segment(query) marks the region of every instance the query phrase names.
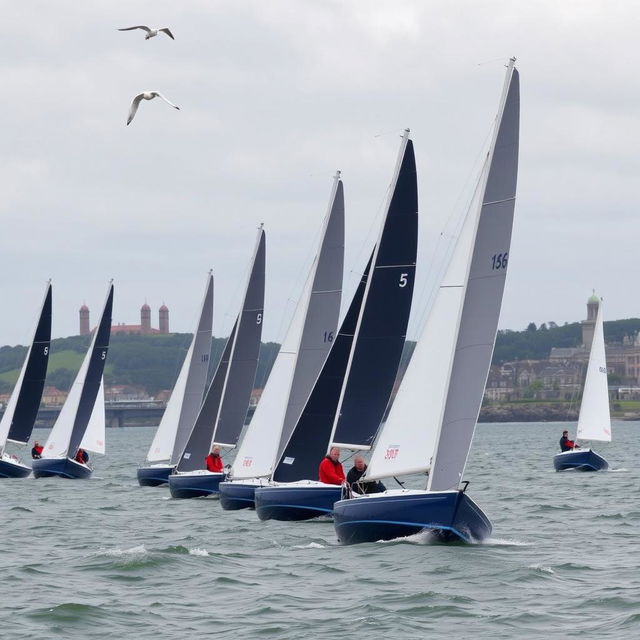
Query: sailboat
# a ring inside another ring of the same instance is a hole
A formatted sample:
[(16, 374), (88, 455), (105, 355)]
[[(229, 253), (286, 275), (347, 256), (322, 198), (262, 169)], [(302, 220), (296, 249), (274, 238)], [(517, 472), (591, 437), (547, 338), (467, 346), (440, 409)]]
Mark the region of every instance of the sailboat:
[(33, 473), (36, 478), (55, 476), (67, 478), (86, 479), (92, 475), (92, 469), (86, 462), (76, 459), (80, 449), (94, 453), (105, 454), (105, 416), (103, 374), (109, 346), (114, 287), (111, 281), (108, 287), (106, 299), (98, 326), (94, 331), (90, 346), (73, 383), (66, 400), (45, 444), (41, 458), (33, 461)]
[(346, 544), (392, 539), (428, 530), (441, 541), (479, 541), (491, 534), (492, 526), (488, 518), (466, 492), (468, 484), (463, 476), (481, 404), (494, 346), (508, 262), (515, 201), (519, 139), (519, 78), (512, 59), (509, 63), (502, 97), (489, 153), (481, 177), (475, 203), (467, 214), (447, 270), (391, 411), (376, 443), (364, 481), (430, 471), (426, 490), (392, 490), (344, 499), (334, 504), (334, 524), (339, 541)]
[(44, 386), (50, 349), (52, 309), (52, 289), (50, 280), (46, 287), (44, 298), (31, 345), (28, 351), (13, 392), (8, 402), (0, 424), (0, 478), (20, 478), (28, 476), (31, 472), (31, 468), (20, 461), (18, 457), (6, 452), (7, 442), (26, 444), (30, 438), (38, 412)]
[(259, 354), (263, 321), (265, 278), (265, 232), (260, 225), (242, 306), (202, 405), (185, 444), (179, 455), (176, 469), (168, 478), (170, 492), (173, 498), (189, 498), (217, 494), (220, 482), (225, 478), (224, 472), (212, 472), (205, 468), (205, 459), (215, 445), (232, 449), (236, 444), (244, 425), (254, 384)]
[(183, 450), (196, 417), (201, 406), (208, 370), (211, 345), (213, 310), (213, 277), (210, 270), (206, 279), (205, 293), (200, 309), (197, 326), (169, 400), (146, 457), (145, 464), (137, 469), (137, 478), (140, 486), (158, 486), (168, 483), (168, 477), (175, 467)]
[(341, 301), (344, 247), (344, 205), (343, 186), (337, 171), (334, 182), (316, 256), (284, 339), (255, 412), (240, 445), (227, 481), (220, 483), (220, 504), (226, 511), (254, 507), (254, 490), (270, 477), (283, 446), (288, 440), (327, 356), (336, 332)]
[(403, 136), (379, 234), (367, 275), (360, 305), (357, 291), (341, 330), (342, 340), (332, 348), (324, 368), (273, 474), (274, 484), (255, 489), (256, 513), (260, 519), (303, 520), (331, 514), (334, 502), (341, 497), (341, 486), (311, 480), (318, 477), (318, 466), (323, 456), (333, 447), (364, 451), (370, 449), (386, 408), (395, 379), (403, 348), (414, 286), (418, 217), (416, 172), (413, 145), (407, 129)]
[[(600, 299), (594, 329), (579, 415), (576, 440), (587, 441), (592, 440), (610, 442), (612, 437), (609, 402), (607, 370), (603, 325), (602, 308), (602, 299)], [(561, 471), (572, 469), (583, 471), (592, 471), (605, 470), (609, 468), (608, 462), (590, 448), (578, 448), (555, 455), (553, 460), (555, 471)]]

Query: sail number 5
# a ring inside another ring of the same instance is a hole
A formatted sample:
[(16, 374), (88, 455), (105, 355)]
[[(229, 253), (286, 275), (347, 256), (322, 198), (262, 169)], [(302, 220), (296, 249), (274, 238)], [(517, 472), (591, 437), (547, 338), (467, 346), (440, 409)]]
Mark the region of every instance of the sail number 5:
[(508, 256), (508, 252), (505, 253), (495, 254), (492, 257), (492, 270), (506, 269), (507, 267)]
[(408, 273), (403, 273), (400, 275), (399, 286), (401, 288), (407, 287), (406, 286), (408, 281), (407, 280)]
[(262, 323), (262, 313), (258, 313), (256, 317), (256, 324), (259, 325)]

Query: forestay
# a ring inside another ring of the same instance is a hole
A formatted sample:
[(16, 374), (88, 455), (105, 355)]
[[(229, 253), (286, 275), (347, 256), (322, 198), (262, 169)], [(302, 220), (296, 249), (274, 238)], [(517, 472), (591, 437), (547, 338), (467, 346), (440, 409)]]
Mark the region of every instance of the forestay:
[(577, 438), (583, 440), (611, 441), (611, 426), (608, 387), (607, 366), (606, 361), (602, 309), (602, 300), (600, 300), (598, 308), (581, 404), (577, 430)]
[(288, 441), (327, 356), (336, 332), (341, 298), (344, 248), (344, 204), (343, 187), (338, 173), (335, 178), (320, 240), (320, 245), (288, 329), (253, 417), (240, 446), (230, 475), (235, 479), (270, 476), (275, 463)]
[(457, 329), (445, 404), (428, 483), (428, 491), (441, 491), (457, 489), (462, 478), (480, 408), (494, 346), (507, 269), (516, 193), (519, 134), (519, 91), (518, 72), (514, 68), (512, 59), (509, 65), (503, 94), (488, 158), (489, 162), (481, 192), (480, 206), (474, 216), (473, 248), (469, 253), (469, 268), (463, 281), (449, 283), (463, 289), (459, 302), (461, 309), (455, 325)]
[(201, 306), (198, 324), (159, 426), (153, 440), (146, 458), (148, 462), (170, 461), (174, 465), (183, 450), (201, 405), (208, 369), (211, 342), (213, 307), (213, 277), (210, 272), (207, 277), (204, 299)]

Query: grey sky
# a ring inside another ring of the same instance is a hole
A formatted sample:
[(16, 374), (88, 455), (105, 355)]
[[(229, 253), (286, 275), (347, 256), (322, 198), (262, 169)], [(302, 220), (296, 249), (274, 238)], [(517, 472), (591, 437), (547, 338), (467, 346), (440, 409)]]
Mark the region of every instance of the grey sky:
[[(173, 331), (192, 331), (208, 268), (215, 269), (214, 335), (226, 335), (237, 309), (259, 221), (267, 231), (267, 288), (264, 339), (282, 339), (288, 300), (301, 288), (337, 167), (343, 171), (347, 222), (346, 295), (350, 295), (374, 237), (403, 128), (410, 126), (417, 154), (421, 223), (419, 310), (435, 277), (427, 274), (440, 230), (463, 212), (472, 189), (496, 111), (508, 56), (516, 55), (521, 76), (522, 104), (520, 177), (509, 272), (500, 327), (522, 329), (529, 322), (581, 320), (592, 287), (606, 299), (606, 319), (639, 316), (637, 215), (640, 129), (637, 112), (640, 95), (637, 73), (640, 5), (629, 1), (319, 1), (75, 1), (3, 2), (1, 74), (3, 83), (0, 194), (2, 263), (0, 345), (27, 342), (47, 277), (54, 278), (54, 336), (77, 334), (79, 306), (86, 301), (95, 323), (109, 277), (115, 280), (114, 322), (139, 323), (139, 307), (147, 300), (156, 327), (158, 306), (166, 302)], [(182, 109), (177, 112), (159, 100), (143, 102), (131, 126), (124, 126), (132, 97), (144, 89), (159, 90)], [(162, 35), (145, 42), (143, 32), (119, 32), (115, 29), (133, 25), (170, 26), (176, 41)], [(414, 335), (420, 313), (412, 321)]]

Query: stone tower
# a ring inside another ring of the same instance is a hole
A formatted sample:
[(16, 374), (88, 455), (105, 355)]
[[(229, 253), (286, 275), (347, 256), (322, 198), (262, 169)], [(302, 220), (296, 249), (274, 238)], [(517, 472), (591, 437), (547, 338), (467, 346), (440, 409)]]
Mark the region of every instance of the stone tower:
[(81, 336), (88, 335), (90, 334), (90, 312), (88, 307), (84, 303), (79, 310), (79, 330)]
[(145, 302), (141, 308), (140, 312), (141, 322), (141, 333), (151, 333), (151, 309), (149, 305)]
[(586, 349), (590, 349), (593, 338), (597, 314), (599, 306), (600, 300), (594, 291), (587, 301), (587, 319), (582, 321), (582, 341), (583, 345)]
[(169, 311), (166, 305), (163, 304), (159, 310), (159, 332), (162, 334), (169, 334)]

